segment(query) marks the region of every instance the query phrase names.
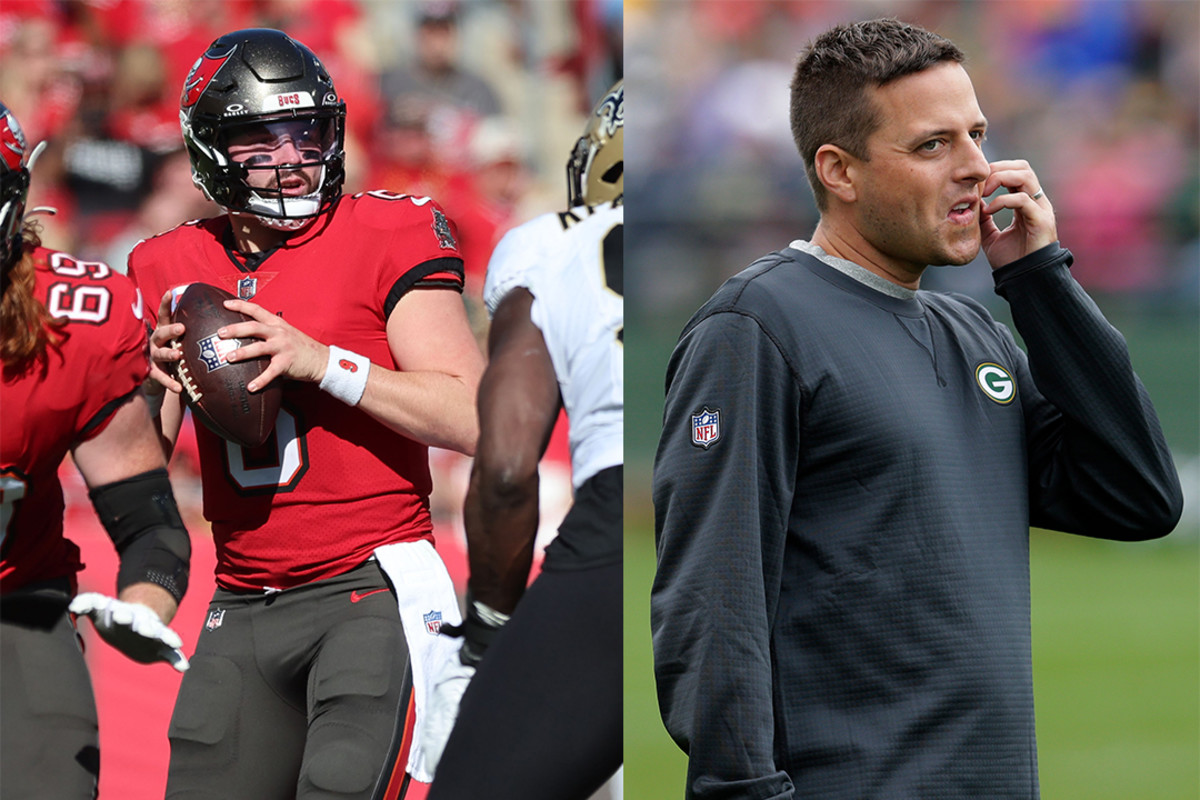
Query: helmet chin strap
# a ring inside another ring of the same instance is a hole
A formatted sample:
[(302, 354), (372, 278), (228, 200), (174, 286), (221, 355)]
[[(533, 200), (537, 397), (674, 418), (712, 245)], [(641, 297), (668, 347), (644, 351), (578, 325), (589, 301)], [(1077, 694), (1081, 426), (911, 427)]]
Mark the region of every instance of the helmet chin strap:
[(238, 210), (223, 207), (228, 215), (239, 217), (251, 217), (265, 227), (275, 230), (294, 232), (304, 229), (314, 222), (320, 214), (296, 218), (281, 218), (265, 216), (257, 214), (252, 211)]
[(316, 219), (316, 216), (293, 219), (284, 219), (268, 217), (256, 215), (252, 215), (262, 224), (267, 227), (277, 230), (290, 231), (297, 231), (307, 227)]

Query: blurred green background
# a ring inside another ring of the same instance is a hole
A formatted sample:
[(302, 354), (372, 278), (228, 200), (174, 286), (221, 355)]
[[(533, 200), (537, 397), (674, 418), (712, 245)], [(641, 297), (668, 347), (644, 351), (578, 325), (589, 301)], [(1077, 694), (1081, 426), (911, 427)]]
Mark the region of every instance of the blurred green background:
[[(651, 465), (660, 427), (665, 367), (676, 336), (692, 312), (728, 277), (760, 255), (810, 233), (817, 218), (786, 120), (787, 84), (796, 53), (813, 36), (838, 21), (894, 15), (946, 34), (964, 49), (982, 108), (990, 121), (988, 157), (1029, 159), (1055, 204), (1061, 239), (1078, 257), (1073, 272), (1128, 341), (1133, 363), (1154, 399), (1185, 487), (1185, 517), (1173, 535), (1156, 543), (1116, 544), (1039, 531), (1032, 532), (1031, 563), (1035, 694), (1042, 796), (1048, 800), (1187, 800), (1200, 797), (1200, 314), (1200, 175), (1196, 143), (1200, 122), (1195, 46), (1200, 4), (1173, 0), (1022, 2), (771, 2), (708, 0), (626, 3), (627, 162), (626, 313), (626, 632), (625, 797), (634, 800), (682, 798), (686, 760), (662, 729), (653, 683), (648, 606), (654, 563)], [(928, 272), (922, 288), (963, 292), (985, 303), (999, 320), (1009, 322), (1006, 304), (994, 295), (985, 263)]]

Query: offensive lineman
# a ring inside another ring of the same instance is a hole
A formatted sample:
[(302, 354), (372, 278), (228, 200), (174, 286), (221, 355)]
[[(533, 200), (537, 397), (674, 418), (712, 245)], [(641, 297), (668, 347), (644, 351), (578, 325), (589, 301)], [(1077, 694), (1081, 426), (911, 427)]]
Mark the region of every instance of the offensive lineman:
[(205, 515), (211, 520), (217, 552), (217, 589), (172, 718), (168, 798), (367, 798), (405, 783), (404, 769), (425, 780), (418, 742), (406, 758), (402, 730), (411, 693), (423, 714), (424, 660), (438, 658), (437, 624), (459, 620), (453, 586), (431, 544), (429, 445), (472, 454), (477, 434), (473, 400), (484, 361), (467, 324), (462, 301), (463, 266), (452, 225), (432, 199), (379, 192), (343, 196), (345, 107), (326, 69), (309, 49), (280, 31), (249, 28), (217, 38), (191, 70), (181, 98), (181, 123), (196, 185), (228, 213), (186, 224), (139, 244), (130, 255), (130, 271), (147, 297), (163, 298), (151, 338), (152, 376), (167, 389), (160, 422), (169, 448), (181, 426), (180, 385), (165, 371), (181, 354), (169, 344), (184, 328), (169, 319), (170, 289), (197, 280), (225, 288), (241, 298), (226, 305), (255, 319), (226, 328), (222, 337), (240, 342), (228, 360), (269, 356), (271, 365), (249, 390), (284, 380), (282, 405), (272, 437), (260, 448), (243, 449), (197, 426)]
[[(98, 714), (72, 614), (89, 615), (104, 640), (138, 662), (166, 661), (181, 672), (189, 668), (177, 633), (168, 626), (187, 587), (191, 543), (179, 515), (141, 385), (148, 371), (145, 336), (140, 317), (141, 298), (129, 281), (101, 262), (85, 262), (41, 246), (35, 231), (23, 222), (34, 154), (27, 159), (26, 141), (13, 114), (0, 103), (0, 258), (3, 264), (2, 336), (4, 412), (0, 420), (0, 663), (0, 768), (6, 797), (94, 798), (99, 788)], [(120, 557), (116, 599), (93, 591), (73, 598), (81, 565), (79, 548), (63, 536), (64, 498), (57, 471), (68, 451), (85, 480), (94, 506)]]
[[(570, 211), (541, 216), (507, 233), (498, 246), (486, 272), (485, 300), (494, 317), (489, 335), (489, 363), (479, 391), (480, 438), (464, 511), (470, 568), (466, 622), (454, 632), (464, 638), (459, 659), (442, 674), (426, 725), (431, 760), (436, 760), (437, 742), (449, 736), (429, 797), (433, 800), (486, 798), (586, 798), (621, 766), (622, 652), (623, 299), (623, 83), (617, 83), (598, 104), (568, 164)], [(569, 417), (574, 502), (554, 541), (547, 547), (542, 572), (525, 593), (538, 521), (538, 465), (561, 407)]]

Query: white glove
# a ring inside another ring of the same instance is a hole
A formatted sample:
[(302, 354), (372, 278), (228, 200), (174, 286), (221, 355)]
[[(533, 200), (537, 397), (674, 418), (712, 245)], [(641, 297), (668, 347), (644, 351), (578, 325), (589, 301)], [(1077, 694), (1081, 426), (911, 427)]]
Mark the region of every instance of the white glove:
[(429, 693), (429, 707), (424, 711), (420, 740), (428, 773), (434, 776), (457, 717), (460, 703), (469, 683), (476, 671), (475, 667), (462, 664), (456, 651), (443, 665), (439, 672), (432, 679), (432, 687)]
[(183, 673), (190, 665), (182, 650), (182, 638), (163, 622), (155, 611), (141, 603), (128, 603), (100, 593), (90, 592), (77, 595), (69, 605), (69, 610), (76, 615), (90, 617), (97, 632), (107, 643), (139, 663), (152, 663), (156, 661), (165, 661), (178, 671)]

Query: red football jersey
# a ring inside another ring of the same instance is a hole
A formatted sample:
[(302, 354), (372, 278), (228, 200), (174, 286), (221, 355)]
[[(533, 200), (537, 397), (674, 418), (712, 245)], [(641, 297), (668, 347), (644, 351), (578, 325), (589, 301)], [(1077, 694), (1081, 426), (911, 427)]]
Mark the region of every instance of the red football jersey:
[[(349, 407), (311, 383), (284, 383), (282, 405), (272, 437), (258, 449), (241, 448), (196, 424), (205, 517), (211, 521), (218, 558), (217, 582), (234, 591), (286, 588), (339, 574), (364, 562), (379, 545), (433, 536), (429, 499), (431, 484), (427, 447), (392, 431), (361, 410)], [(277, 314), (314, 339), (351, 350), (388, 369), (397, 369), (387, 343), (386, 320), (398, 299), (415, 286), (463, 289), (462, 262), (451, 223), (432, 200), (383, 192), (343, 196), (330, 211), (263, 258), (249, 260), (234, 250), (227, 216), (190, 222), (139, 244), (129, 256), (130, 273), (147, 299), (147, 318), (153, 318), (163, 293), (190, 282), (212, 283)], [(438, 331), (427, 332), (435, 345)]]
[(36, 362), (23, 372), (3, 370), (3, 412), (0, 416), (0, 504), (3, 514), (0, 551), (0, 593), (7, 593), (35, 581), (75, 575), (82, 567), (77, 546), (63, 537), (64, 496), (57, 469), (72, 446), (99, 433), (123, 399), (140, 386), (149, 371), (142, 299), (130, 281), (101, 262), (84, 262), (65, 254), (39, 247), (34, 253), (36, 269), (36, 295), (53, 315), (69, 321), (57, 331), (65, 337), (58, 347), (50, 347), (45, 363)]

